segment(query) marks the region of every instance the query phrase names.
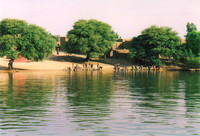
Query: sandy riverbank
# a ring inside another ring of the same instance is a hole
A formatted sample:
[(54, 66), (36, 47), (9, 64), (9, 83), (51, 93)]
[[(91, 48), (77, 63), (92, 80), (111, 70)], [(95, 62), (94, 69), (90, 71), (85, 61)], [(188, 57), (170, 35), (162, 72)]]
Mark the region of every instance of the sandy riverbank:
[[(45, 70), (43, 71), (52, 70), (56, 70), (58, 71), (65, 70), (69, 67), (72, 67), (78, 65), (79, 67), (83, 67), (84, 62), (85, 64), (84, 60), (86, 56), (82, 55), (72, 54), (67, 54), (63, 52), (59, 52), (61, 53), (58, 55), (55, 53), (54, 53), (49, 57), (43, 61), (37, 62), (29, 62), (31, 61), (25, 62), (14, 62), (14, 69), (17, 70)], [(98, 65), (103, 67), (103, 71), (113, 71), (114, 69), (114, 65), (117, 64), (124, 64), (127, 66), (131, 67), (133, 64), (129, 60), (125, 59), (103, 59), (103, 61), (101, 60), (93, 60), (87, 63), (93, 64), (93, 68), (96, 69), (97, 69), (97, 63)], [(8, 70), (8, 65), (9, 59), (4, 58), (0, 58), (0, 72), (7, 72)], [(177, 66), (165, 66), (161, 69), (164, 70), (177, 70), (175, 71), (185, 70)], [(199, 71), (200, 69), (185, 69), (188, 71)]]
[[(13, 64), (15, 70), (64, 70), (68, 68), (66, 67), (70, 67), (78, 65), (78, 66), (83, 67), (84, 61), (85, 56), (82, 55), (66, 54), (62, 52), (58, 55), (54, 54), (45, 60), (44, 61), (34, 62), (29, 62), (31, 61), (25, 62), (14, 62), (14, 66)], [(104, 70), (113, 70), (113, 65), (93, 61), (91, 62), (86, 62), (93, 64), (94, 68), (97, 68), (97, 64), (99, 64), (99, 66), (102, 66)], [(0, 70), (2, 71), (6, 71), (8, 66), (9, 59), (4, 58), (0, 58)]]

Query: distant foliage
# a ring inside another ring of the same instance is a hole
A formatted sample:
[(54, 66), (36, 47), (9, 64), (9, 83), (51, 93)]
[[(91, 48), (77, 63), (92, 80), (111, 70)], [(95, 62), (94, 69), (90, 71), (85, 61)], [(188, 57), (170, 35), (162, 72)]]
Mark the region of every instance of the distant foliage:
[(97, 56), (104, 54), (112, 48), (113, 43), (118, 37), (118, 36), (112, 29), (110, 25), (93, 19), (89, 20), (80, 20), (76, 22), (75, 23), (72, 30), (69, 31), (67, 35), (68, 39), (69, 39), (66, 46), (68, 52), (84, 54), (88, 55), (87, 56), (86, 60), (88, 60), (92, 57), (91, 56), (95, 54)]

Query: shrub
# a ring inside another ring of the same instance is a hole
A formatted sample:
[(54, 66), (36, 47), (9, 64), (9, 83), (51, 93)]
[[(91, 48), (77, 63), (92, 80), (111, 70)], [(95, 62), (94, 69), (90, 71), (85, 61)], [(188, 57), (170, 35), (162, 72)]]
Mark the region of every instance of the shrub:
[(186, 63), (185, 63), (188, 68), (200, 68), (200, 57), (196, 57), (194, 58), (190, 58), (186, 60)]

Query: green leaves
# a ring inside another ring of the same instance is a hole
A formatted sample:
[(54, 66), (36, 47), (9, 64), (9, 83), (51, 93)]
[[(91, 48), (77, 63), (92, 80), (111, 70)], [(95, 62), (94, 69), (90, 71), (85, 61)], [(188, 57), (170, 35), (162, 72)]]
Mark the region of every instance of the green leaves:
[(69, 40), (66, 47), (68, 52), (78, 53), (85, 54), (100, 54), (105, 53), (109, 50), (111, 49), (113, 43), (118, 37), (116, 33), (114, 33), (110, 25), (107, 24), (93, 19), (89, 20), (80, 20), (76, 22), (75, 23), (72, 30), (68, 32), (67, 36), (69, 39)]
[(8, 35), (2, 35), (4, 36), (0, 37), (0, 55), (1, 57), (6, 56), (11, 59), (13, 59), (17, 58), (17, 54), (19, 53), (18, 48), (20, 38), (16, 36)]
[(199, 56), (200, 54), (200, 32), (189, 32), (188, 34), (187, 32), (186, 39), (186, 48), (187, 50), (191, 50), (194, 54), (195, 56)]
[(14, 19), (5, 19), (1, 21), (0, 24), (0, 29), (1, 27), (0, 32), (0, 36), (7, 35), (14, 35), (23, 34), (27, 28), (28, 27), (28, 23), (22, 20)]
[(194, 23), (190, 23), (188, 22), (186, 26), (188, 34), (190, 32), (196, 32), (197, 30), (197, 28), (195, 24)]
[(41, 60), (47, 57), (55, 48), (56, 44), (56, 40), (43, 28), (35, 25), (29, 24), (26, 22), (22, 20), (12, 19), (5, 19), (1, 21), (0, 22), (0, 56), (6, 56), (11, 59), (13, 59), (17, 58), (19, 53), (20, 53), (25, 57), (30, 60)]
[(137, 37), (134, 37), (132, 41), (131, 48), (131, 56), (141, 60), (151, 60), (150, 58), (154, 57), (155, 62), (158, 63), (158, 62), (161, 63), (157, 60), (159, 57), (159, 55), (165, 57), (171, 57), (175, 55), (178, 48), (180, 44), (180, 39), (177, 35), (177, 32), (173, 31), (172, 30), (171, 28), (167, 27), (159, 27), (154, 25), (142, 31), (142, 34)]

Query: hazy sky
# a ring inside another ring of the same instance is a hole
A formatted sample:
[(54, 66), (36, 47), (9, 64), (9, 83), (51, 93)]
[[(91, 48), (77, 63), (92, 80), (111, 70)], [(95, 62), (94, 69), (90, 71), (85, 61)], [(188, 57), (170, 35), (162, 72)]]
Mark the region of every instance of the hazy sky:
[(131, 38), (140, 34), (142, 30), (153, 25), (164, 26), (168, 26), (173, 28), (173, 30), (177, 31), (182, 38), (186, 33), (186, 26), (187, 22), (194, 22), (197, 26), (198, 30), (200, 30), (200, 0), (0, 0), (0, 20), (7, 18), (12, 18), (21, 19), (33, 24), (35, 24), (45, 28), (49, 32), (55, 35), (65, 36), (72, 27), (75, 22), (80, 19), (96, 19), (100, 21), (105, 22), (111, 25), (114, 31), (118, 33), (122, 38)]

